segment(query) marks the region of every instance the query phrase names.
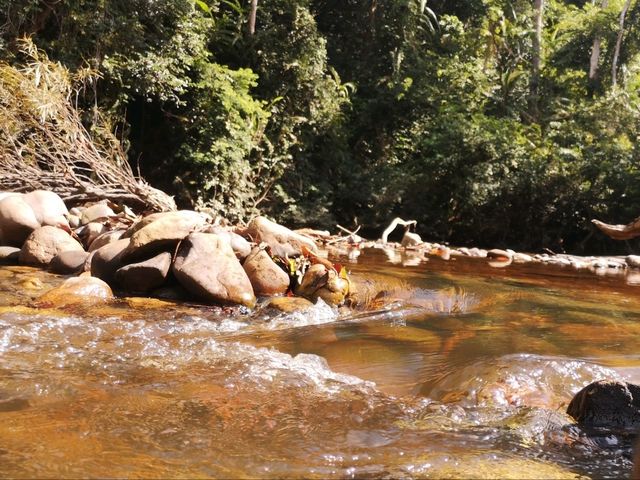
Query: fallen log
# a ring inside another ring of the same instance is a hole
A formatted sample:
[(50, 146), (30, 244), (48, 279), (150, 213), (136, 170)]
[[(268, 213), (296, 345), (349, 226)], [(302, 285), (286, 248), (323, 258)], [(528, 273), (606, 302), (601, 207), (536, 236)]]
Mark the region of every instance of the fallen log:
[(640, 217), (639, 217), (627, 225), (615, 224), (617, 225), (607, 224), (598, 220), (593, 219), (592, 222), (595, 226), (612, 239), (619, 240), (628, 240), (640, 236)]

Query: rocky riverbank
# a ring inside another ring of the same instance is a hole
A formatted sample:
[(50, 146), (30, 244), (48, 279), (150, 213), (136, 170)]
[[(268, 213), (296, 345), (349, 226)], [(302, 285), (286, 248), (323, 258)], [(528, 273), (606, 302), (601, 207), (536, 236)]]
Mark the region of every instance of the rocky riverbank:
[[(69, 210), (54, 192), (38, 190), (26, 194), (0, 192), (0, 263), (38, 266), (59, 274), (80, 276), (80, 280), (71, 278), (62, 286), (57, 298), (75, 295), (100, 298), (110, 297), (112, 292), (177, 300), (188, 300), (217, 305), (236, 305), (252, 308), (258, 298), (296, 298), (272, 302), (277, 309), (299, 308), (321, 299), (331, 306), (367, 304), (365, 298), (372, 299), (384, 287), (354, 282), (340, 265), (335, 265), (319, 254), (318, 246), (336, 247), (347, 246), (353, 255), (363, 248), (382, 248), (392, 256), (398, 251), (415, 260), (436, 257), (448, 261), (463, 256), (485, 258), (493, 267), (506, 267), (513, 264), (534, 262), (590, 270), (599, 275), (640, 268), (640, 257), (581, 257), (568, 255), (542, 254), (533, 255), (500, 249), (456, 248), (422, 241), (418, 235), (406, 230), (401, 242), (366, 241), (353, 232), (340, 236), (309, 229), (294, 231), (262, 217), (256, 217), (245, 226), (230, 226), (205, 213), (184, 210), (136, 216), (129, 208), (105, 201)], [(55, 291), (48, 299), (56, 297)]]

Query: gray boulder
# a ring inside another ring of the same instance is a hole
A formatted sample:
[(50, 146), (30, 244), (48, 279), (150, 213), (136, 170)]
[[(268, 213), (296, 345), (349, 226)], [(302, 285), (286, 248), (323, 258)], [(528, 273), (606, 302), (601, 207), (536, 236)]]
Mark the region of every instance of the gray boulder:
[(176, 255), (172, 269), (175, 276), (182, 286), (193, 295), (206, 301), (223, 304), (240, 304), (252, 308), (255, 304), (255, 296), (249, 279), (228, 242), (216, 234), (202, 233), (192, 233), (182, 241)]

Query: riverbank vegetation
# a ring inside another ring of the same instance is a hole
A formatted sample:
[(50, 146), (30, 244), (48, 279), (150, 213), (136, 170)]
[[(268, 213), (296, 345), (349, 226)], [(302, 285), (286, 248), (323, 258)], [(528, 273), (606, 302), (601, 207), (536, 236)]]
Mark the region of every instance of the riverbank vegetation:
[[(470, 0), (466, 1), (418, 0), (115, 0), (28, 1), (0, 0), (1, 84), (4, 93), (12, 71), (32, 62), (21, 48), (23, 36), (74, 75), (85, 73), (71, 100), (90, 135), (115, 134), (133, 170), (173, 196), (181, 208), (207, 207), (232, 220), (246, 220), (259, 211), (287, 224), (323, 227), (364, 225), (362, 232), (374, 236), (395, 216), (416, 219), (422, 237), (459, 244), (595, 253), (624, 251), (625, 245), (604, 238), (589, 222), (593, 217), (612, 223), (628, 223), (640, 213), (640, 163), (636, 144), (640, 130), (640, 31), (640, 2), (633, 0)], [(13, 98), (3, 98), (1, 108), (10, 109)]]

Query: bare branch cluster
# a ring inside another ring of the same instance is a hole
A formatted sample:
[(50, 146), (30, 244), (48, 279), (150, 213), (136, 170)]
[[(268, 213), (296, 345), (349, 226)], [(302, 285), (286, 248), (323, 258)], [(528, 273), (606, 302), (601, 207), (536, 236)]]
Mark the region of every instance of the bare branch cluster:
[(135, 208), (159, 211), (176, 210), (173, 198), (149, 185), (143, 180), (135, 176), (117, 139), (109, 132), (104, 132), (102, 141), (92, 137), (82, 123), (79, 111), (73, 106), (73, 99), (81, 86), (78, 81), (96, 81), (85, 71), (75, 77), (64, 67), (49, 60), (44, 53), (38, 51), (30, 40), (23, 40), (23, 51), (29, 60), (21, 69), (0, 62), (0, 190), (21, 192), (42, 189), (56, 191), (67, 203), (74, 204), (107, 198), (113, 201), (126, 203)]

